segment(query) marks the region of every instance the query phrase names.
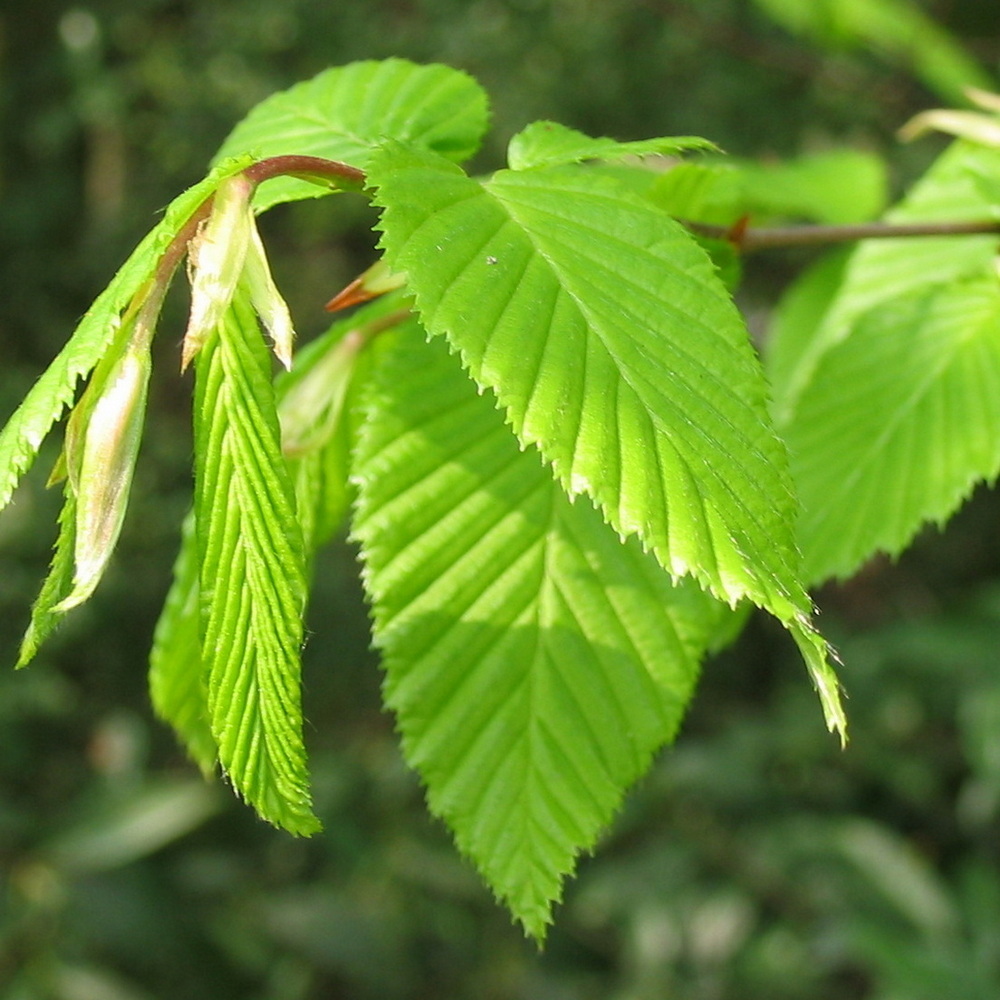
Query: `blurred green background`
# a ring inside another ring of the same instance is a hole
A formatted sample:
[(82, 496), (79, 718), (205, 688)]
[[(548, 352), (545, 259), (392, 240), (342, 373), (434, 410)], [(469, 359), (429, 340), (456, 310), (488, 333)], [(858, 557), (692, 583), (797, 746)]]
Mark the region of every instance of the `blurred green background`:
[[(418, 783), (400, 762), (391, 719), (383, 714), (352, 551), (335, 544), (320, 563), (305, 657), (305, 702), (322, 836), (300, 842), (260, 824), (220, 783), (205, 784), (149, 710), (144, 663), (190, 492), (189, 381), (174, 378), (183, 296), (177, 296), (156, 348), (161, 362), (131, 508), (116, 563), (97, 594), (20, 675), (0, 666), (0, 996), (5, 1000), (284, 1000), (449, 998), (571, 1000), (995, 1000), (1000, 990), (1000, 502), (982, 489), (943, 533), (929, 532), (895, 565), (879, 560), (849, 584), (819, 593), (823, 627), (842, 651), (854, 741), (843, 753), (829, 735), (796, 654), (767, 621), (754, 619), (736, 647), (709, 662), (681, 738), (633, 793), (595, 858), (583, 860), (543, 953), (523, 939), (424, 809)], [(394, 55), (461, 66), (483, 82), (494, 99), (494, 132), (476, 166), (497, 167), (508, 136), (541, 116), (619, 139), (694, 132), (735, 154), (766, 159), (846, 145), (884, 156), (897, 193), (930, 162), (941, 142), (899, 147), (893, 132), (915, 111), (956, 100), (966, 82), (990, 85), (1000, 68), (1000, 25), (995, 0), (814, 0), (185, 0), (5, 3), (0, 9), (0, 417), (8, 414), (163, 205), (198, 177), (235, 120), (264, 96), (335, 63)], [(323, 329), (322, 303), (371, 260), (370, 215), (344, 198), (280, 207), (264, 220), (265, 238), (305, 339)], [(39, 467), (0, 520), (0, 665), (12, 664), (29, 605), (45, 572), (57, 506)], [(807, 257), (791, 253), (750, 260), (742, 303), (760, 330), (777, 295)]]

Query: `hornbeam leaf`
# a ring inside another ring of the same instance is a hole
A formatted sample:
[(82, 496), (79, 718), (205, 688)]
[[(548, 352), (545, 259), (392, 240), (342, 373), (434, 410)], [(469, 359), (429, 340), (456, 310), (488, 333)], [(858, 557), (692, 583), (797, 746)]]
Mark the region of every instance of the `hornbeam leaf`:
[(978, 481), (995, 479), (1000, 471), (1000, 283), (991, 275), (943, 286), (933, 286), (922, 294), (897, 299), (865, 314), (854, 326), (851, 337), (824, 354), (813, 382), (801, 399), (787, 433), (803, 507), (800, 536), (809, 580), (848, 575), (876, 550), (898, 554), (925, 521), (943, 522), (968, 495)]
[[(879, 550), (898, 554), (924, 522), (945, 520), (979, 480), (996, 478), (998, 467), (993, 447), (996, 416), (990, 395), (995, 365), (991, 343), (994, 303), (996, 235), (863, 241), (849, 257), (838, 281), (836, 270), (804, 276), (782, 305), (770, 349), (775, 419), (790, 447), (793, 476), (803, 505), (800, 539), (808, 582), (849, 575)], [(997, 210), (979, 179), (1000, 172), (1000, 151), (960, 141), (952, 144), (888, 218), (895, 222), (982, 220)]]
[[(739, 314), (705, 253), (679, 223), (606, 177), (572, 166), (501, 172), (481, 184), (436, 155), (389, 141), (368, 165), (388, 265), (406, 276), (427, 331), (447, 336), (477, 383), (494, 389), (520, 441), (537, 445), (568, 494), (588, 493), (621, 536), (637, 535), (674, 577), (691, 574), (717, 597), (733, 605), (745, 597), (776, 615), (805, 645), (811, 604), (799, 580), (799, 559), (792, 536), (796, 513), (783, 446), (769, 425), (764, 378)], [(813, 654), (807, 657), (819, 690), (836, 690), (829, 666), (818, 668)], [(840, 704), (823, 697), (828, 724), (840, 728)]]
[(219, 753), (209, 722), (207, 674), (201, 648), (199, 601), (199, 561), (194, 516), (191, 512), (184, 522), (180, 550), (173, 569), (173, 581), (155, 630), (150, 659), (149, 682), (152, 705), (158, 717), (172, 726), (191, 757), (207, 775), (213, 771)]
[[(776, 425), (782, 430), (792, 420), (799, 398), (815, 377), (822, 354), (850, 336), (855, 323), (870, 310), (900, 298), (923, 295), (930, 286), (950, 284), (988, 272), (996, 254), (996, 235), (944, 236), (904, 240), (864, 240), (857, 246), (846, 266), (841, 287), (795, 363), (787, 370), (771, 370)], [(902, 202), (886, 214), (886, 221), (895, 223), (980, 221), (998, 215), (997, 207), (980, 183), (980, 176), (1000, 173), (1000, 150), (958, 141), (948, 148)], [(800, 336), (795, 326), (788, 326), (782, 335)]]
[(195, 519), (200, 565), (202, 656), (207, 672), (207, 701), (211, 732), (218, 746), (219, 761), (237, 790), (265, 819), (296, 834), (310, 834), (320, 827), (311, 809), (300, 708), (300, 658), (305, 600), (304, 556), (292, 489), (281, 451), (268, 354), (250, 304), (241, 293), (197, 359), (195, 411)]
[(397, 714), (405, 755), (426, 783), (430, 808), (449, 823), (460, 849), (474, 860), (490, 886), (532, 936), (542, 938), (562, 884), (580, 852), (592, 848), (620, 804), (625, 789), (645, 771), (654, 752), (674, 737), (696, 679), (700, 655), (732, 612), (688, 581), (678, 587), (634, 538), (623, 544), (586, 498), (571, 503), (531, 448), (520, 450), (490, 392), (481, 396), (439, 339), (424, 345), (421, 330), (412, 328), (390, 342), (375, 369), (355, 465), (359, 493), (353, 530), (362, 550), (365, 585), (373, 607), (375, 641), (384, 656), (386, 702)]
[(74, 555), (76, 540), (77, 506), (76, 497), (67, 480), (64, 489), (64, 504), (59, 517), (60, 531), (55, 545), (50, 569), (32, 609), (30, 622), (22, 641), (16, 666), (20, 668), (28, 664), (34, 657), (41, 646), (64, 618), (65, 612), (57, 610), (58, 605), (72, 592), (75, 562)]
[(675, 155), (685, 151), (718, 151), (718, 147), (707, 139), (693, 136), (666, 137), (635, 141), (621, 142), (605, 137), (595, 138), (555, 122), (542, 120), (531, 123), (511, 139), (508, 148), (508, 162), (511, 169), (520, 170), (543, 166), (577, 163), (587, 160), (613, 160), (654, 155)]
[(137, 247), (102, 294), (94, 302), (63, 349), (36, 383), (0, 433), (0, 511), (7, 505), (20, 478), (30, 467), (47, 433), (73, 399), (78, 380), (88, 374), (99, 362), (115, 338), (121, 313), (144, 284), (150, 280), (160, 256), (200, 204), (210, 195), (221, 179), (245, 168), (252, 161), (248, 156), (222, 162), (202, 181), (179, 196), (170, 204), (162, 220)]
[[(372, 149), (386, 136), (416, 142), (460, 163), (477, 151), (488, 121), (488, 102), (484, 91), (469, 75), (442, 65), (417, 65), (402, 59), (357, 62), (325, 71), (261, 102), (238, 124), (222, 145), (215, 159), (249, 152), (258, 158), (290, 154), (307, 154), (343, 161), (364, 169)], [(309, 182), (289, 177), (278, 177), (261, 184), (253, 203), (261, 211), (283, 201), (320, 196), (330, 192)]]

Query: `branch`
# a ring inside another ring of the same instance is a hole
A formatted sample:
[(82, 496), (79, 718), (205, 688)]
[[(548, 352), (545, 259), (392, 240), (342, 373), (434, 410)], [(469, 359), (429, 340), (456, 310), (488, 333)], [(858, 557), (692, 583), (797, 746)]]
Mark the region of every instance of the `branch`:
[(1000, 234), (1000, 221), (988, 220), (957, 222), (933, 222), (906, 224), (872, 223), (853, 225), (806, 225), (790, 227), (751, 228), (746, 226), (744, 219), (730, 227), (679, 220), (694, 234), (731, 243), (741, 254), (762, 250), (801, 246), (818, 246), (876, 238), (902, 238), (926, 236), (949, 236), (987, 234)]

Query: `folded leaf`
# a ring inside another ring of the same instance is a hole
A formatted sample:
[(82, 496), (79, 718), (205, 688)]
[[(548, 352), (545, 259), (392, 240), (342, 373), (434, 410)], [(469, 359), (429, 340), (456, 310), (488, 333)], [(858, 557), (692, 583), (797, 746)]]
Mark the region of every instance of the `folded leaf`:
[(151, 276), (161, 255), (195, 210), (212, 192), (221, 179), (245, 168), (250, 161), (249, 156), (220, 162), (206, 178), (171, 202), (162, 220), (143, 240), (88, 311), (65, 347), (40, 378), (0, 433), (0, 509), (6, 506), (20, 478), (30, 467), (47, 433), (73, 399), (77, 382), (95, 367), (113, 341), (118, 328), (120, 314)]
[(876, 550), (898, 554), (925, 521), (944, 521), (980, 481), (996, 479), (1000, 468), (1000, 284), (993, 275), (929, 289), (869, 311), (854, 326), (850, 337), (823, 355), (815, 381), (801, 399), (787, 433), (803, 508), (800, 537), (809, 580), (849, 575)]
[(207, 699), (211, 732), (218, 745), (220, 762), (237, 791), (267, 820), (296, 834), (310, 834), (320, 827), (312, 812), (302, 732), (300, 666), (305, 598), (304, 554), (289, 478), (281, 451), (268, 353), (250, 303), (239, 292), (214, 337), (210, 337), (197, 359), (195, 413), (195, 518), (200, 566), (202, 656), (207, 672)]
[(581, 851), (590, 849), (619, 806), (625, 789), (645, 771), (655, 750), (673, 738), (693, 688), (701, 654), (732, 612), (688, 582), (678, 587), (634, 539), (623, 544), (586, 498), (570, 503), (532, 448), (521, 450), (489, 393), (479, 394), (440, 340), (425, 344), (419, 328), (395, 339), (376, 369), (355, 465), (359, 494), (353, 532), (361, 544), (365, 584), (373, 606), (375, 641), (384, 654), (386, 703), (397, 713), (405, 754), (426, 782), (431, 809), (449, 823), (460, 846), (532, 936), (542, 937), (564, 877)]
[(193, 512), (185, 519), (180, 550), (173, 569), (173, 580), (155, 630), (150, 659), (149, 683), (152, 705), (158, 717), (173, 727), (190, 756), (207, 775), (214, 770), (218, 755), (218, 748), (210, 726), (207, 688), (208, 674), (202, 655), (200, 628), (199, 573), (198, 551)]

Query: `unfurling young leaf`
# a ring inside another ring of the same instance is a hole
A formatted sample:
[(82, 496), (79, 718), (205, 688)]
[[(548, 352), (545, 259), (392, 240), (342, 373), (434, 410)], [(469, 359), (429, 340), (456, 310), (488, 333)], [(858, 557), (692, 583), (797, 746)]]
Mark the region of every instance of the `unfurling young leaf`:
[(305, 558), (292, 489), (282, 453), (269, 358), (251, 305), (239, 289), (215, 332), (207, 338), (196, 360), (195, 436), (196, 440), (195, 527), (198, 548), (201, 655), (205, 667), (209, 724), (221, 765), (238, 792), (267, 820), (300, 836), (320, 828), (312, 810), (302, 733), (300, 663), (305, 602)]

